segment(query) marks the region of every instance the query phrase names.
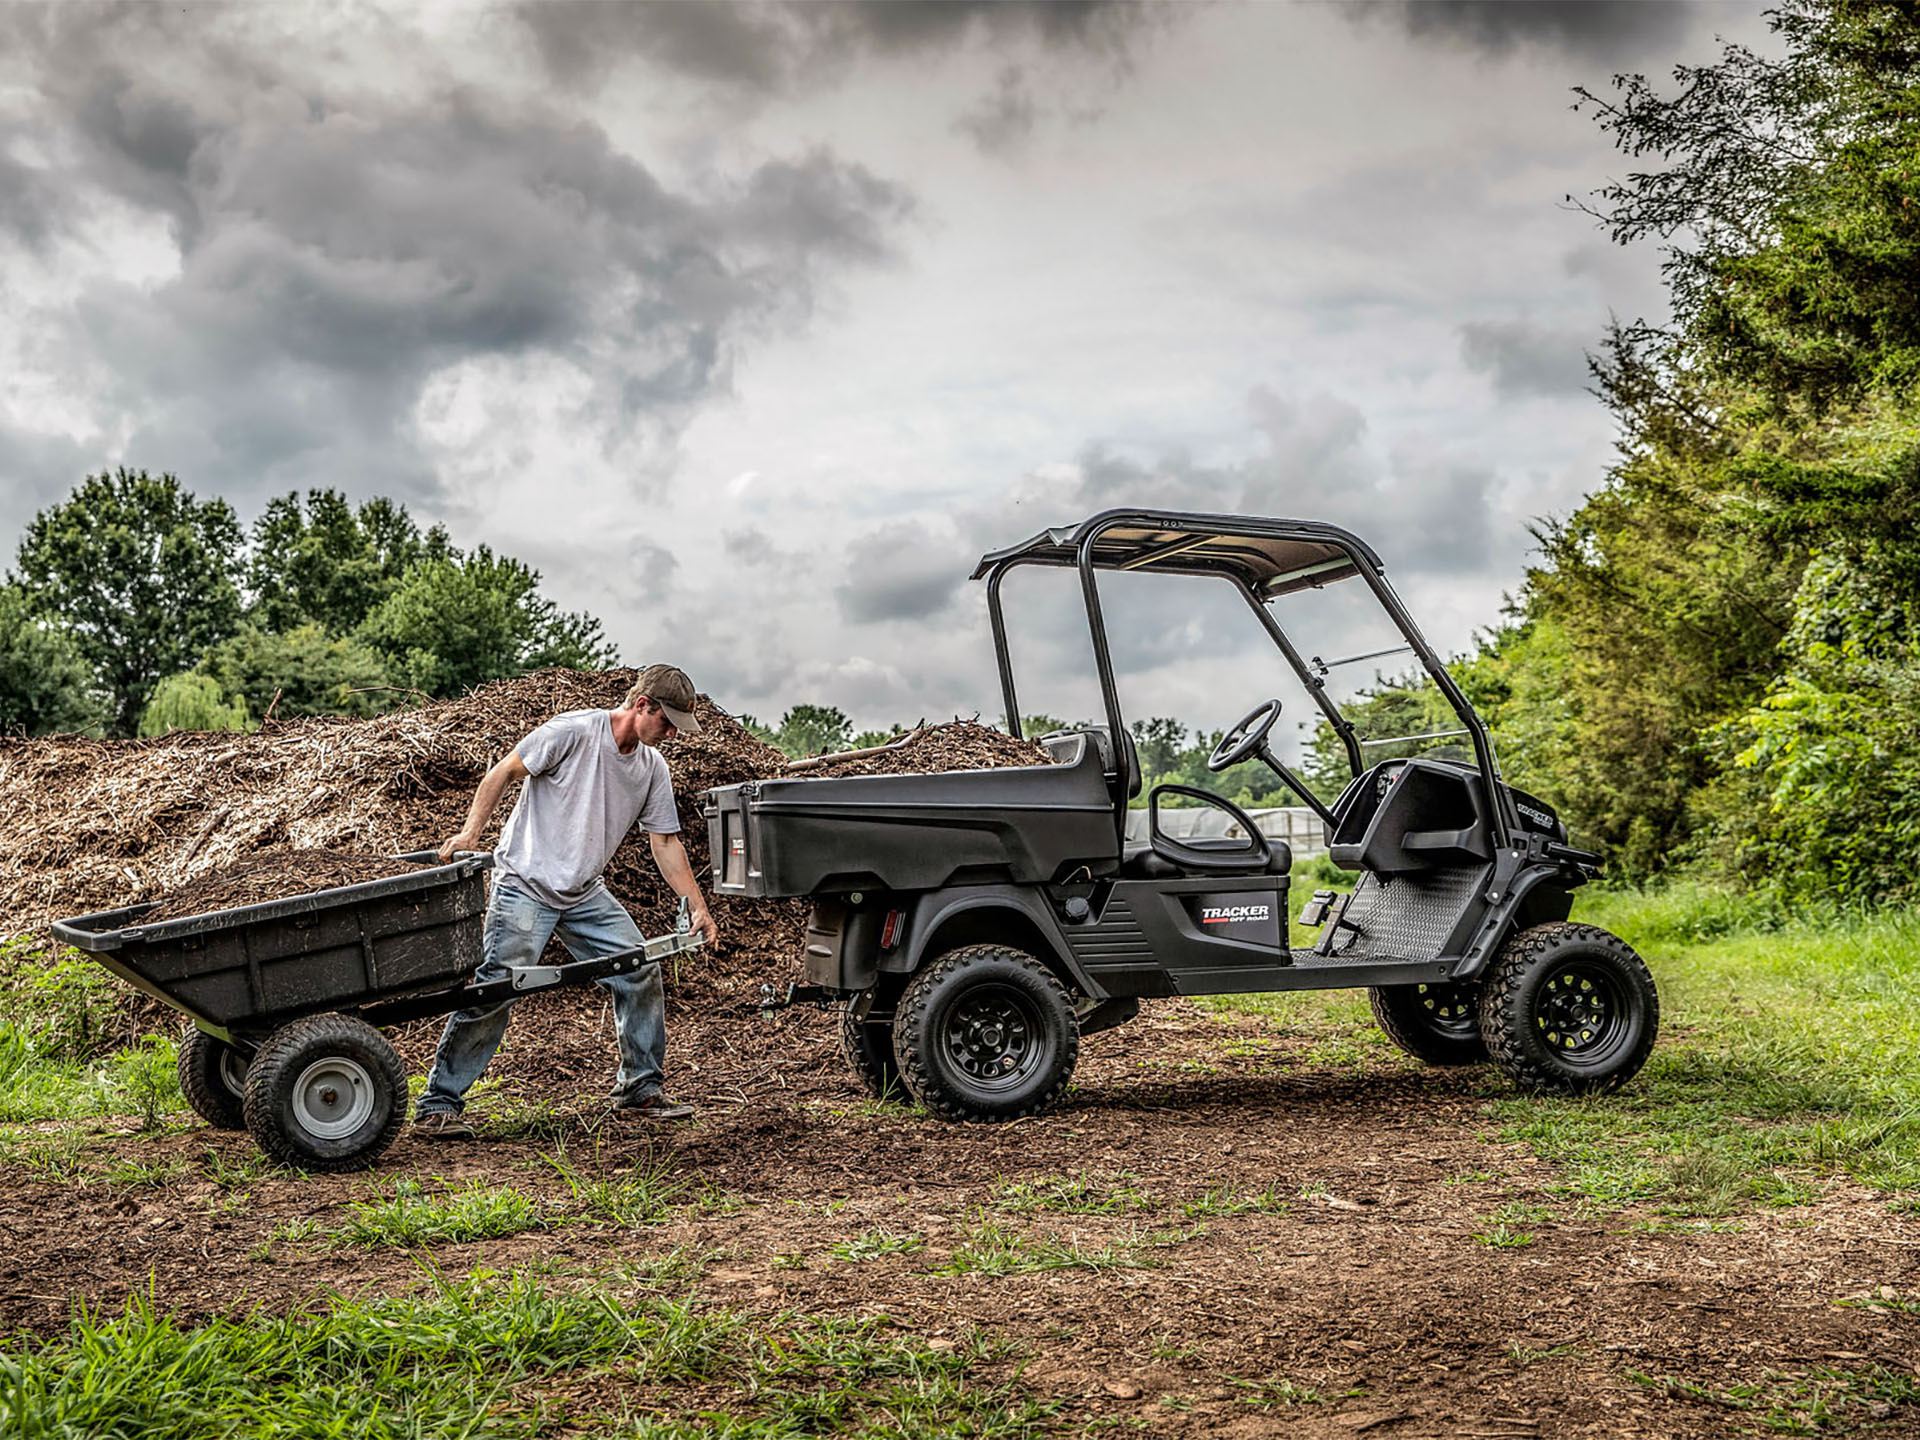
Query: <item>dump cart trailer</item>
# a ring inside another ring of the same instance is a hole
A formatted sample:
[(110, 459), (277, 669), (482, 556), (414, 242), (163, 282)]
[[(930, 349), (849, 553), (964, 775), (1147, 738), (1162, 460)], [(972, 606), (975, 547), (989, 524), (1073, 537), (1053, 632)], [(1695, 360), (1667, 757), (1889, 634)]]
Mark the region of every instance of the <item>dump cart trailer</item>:
[[(1551, 805), (1504, 782), (1487, 730), (1388, 582), (1378, 555), (1355, 534), (1322, 522), (1145, 510), (1111, 510), (983, 557), (973, 578), (985, 580), (1008, 730), (1022, 734), (1001, 584), (1023, 566), (1069, 568), (1078, 574), (1106, 723), (1039, 737), (1053, 764), (938, 774), (762, 780), (713, 789), (705, 801), (717, 896), (811, 898), (802, 980), (784, 998), (838, 1005), (846, 1061), (874, 1094), (909, 1092), (935, 1114), (953, 1120), (1003, 1120), (1044, 1111), (1065, 1092), (1083, 1035), (1131, 1020), (1145, 998), (1363, 986), (1388, 1037), (1433, 1065), (1496, 1061), (1523, 1089), (1580, 1093), (1619, 1086), (1642, 1066), (1657, 1033), (1658, 997), (1645, 963), (1622, 941), (1595, 926), (1568, 924), (1572, 891), (1599, 871), (1598, 856), (1575, 847)], [(1111, 571), (1208, 577), (1236, 591), (1343, 749), (1353, 778), (1330, 805), (1276, 756), (1267, 741), (1282, 702), (1266, 699), (1226, 732), (1207, 762), (1214, 773), (1257, 758), (1322, 819), (1333, 863), (1359, 875), (1351, 894), (1317, 891), (1300, 914), (1321, 936), (1310, 948), (1289, 946), (1289, 852), (1224, 797), (1199, 788), (1160, 784), (1149, 797), (1146, 840), (1128, 843), (1125, 817), (1143, 777), (1115, 684), (1098, 577)], [(1410, 653), (1456, 716), (1472, 760), (1406, 754), (1369, 763), (1367, 749), (1434, 738), (1362, 736), (1328, 693), (1327, 672), (1343, 660), (1312, 660), (1278, 618), (1287, 596), (1340, 583), (1363, 585), (1405, 642), (1383, 653)], [(1164, 800), (1218, 807), (1242, 838), (1176, 838), (1159, 820)]]
[(405, 1071), (381, 1027), (632, 972), (703, 943), (688, 925), (684, 901), (676, 931), (614, 954), (565, 964), (511, 967), (506, 976), (476, 984), (468, 979), (481, 963), (487, 853), (460, 853), (444, 864), (433, 850), (397, 856), (418, 868), (391, 877), (188, 917), (146, 923), (155, 902), (55, 922), (54, 933), (136, 988), (186, 1015), (192, 1023), (180, 1045), (181, 1088), (195, 1111), (216, 1128), (247, 1130), (262, 1150), (277, 1161), (312, 1171), (347, 1171), (368, 1168), (389, 1147), (406, 1118)]

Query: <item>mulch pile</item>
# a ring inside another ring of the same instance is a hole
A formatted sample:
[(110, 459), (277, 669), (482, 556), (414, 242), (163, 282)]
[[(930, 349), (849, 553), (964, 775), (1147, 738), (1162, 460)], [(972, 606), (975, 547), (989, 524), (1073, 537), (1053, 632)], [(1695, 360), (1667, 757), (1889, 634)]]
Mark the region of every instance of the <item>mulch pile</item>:
[[(433, 847), (460, 828), (479, 780), (490, 766), (536, 726), (566, 710), (615, 707), (639, 676), (632, 668), (586, 673), (555, 669), (490, 684), (459, 698), (365, 719), (305, 719), (271, 724), (256, 733), (186, 732), (140, 741), (95, 741), (73, 737), (0, 740), (0, 805), (9, 821), (0, 831), (0, 936), (41, 929), (54, 920), (160, 898), (172, 909), (189, 885), (276, 850), (327, 851), (381, 857)], [(969, 721), (927, 727), (883, 754), (817, 761), (790, 773), (786, 758), (702, 695), (696, 708), (704, 733), (664, 743), (690, 861), (706, 889), (710, 870), (701, 797), (710, 788), (756, 778), (928, 772), (1047, 761), (1041, 748)], [(788, 975), (804, 941), (805, 901), (714, 901), (724, 950), (678, 971), (677, 1001), (703, 986), (736, 994)], [(608, 867), (607, 882), (649, 935), (670, 929), (676, 900), (654, 867), (644, 837), (636, 834)], [(509, 791), (481, 842), (495, 844), (514, 797)]]
[(389, 856), (365, 856), (317, 848), (280, 847), (255, 854), (168, 891), (154, 910), (139, 918), (142, 924), (189, 917), (319, 891), (383, 879), (416, 869), (414, 863)]

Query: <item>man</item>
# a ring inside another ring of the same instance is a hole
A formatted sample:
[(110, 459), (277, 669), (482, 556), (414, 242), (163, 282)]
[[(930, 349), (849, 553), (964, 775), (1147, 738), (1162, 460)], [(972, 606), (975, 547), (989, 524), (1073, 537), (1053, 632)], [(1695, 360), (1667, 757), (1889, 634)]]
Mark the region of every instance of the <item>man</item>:
[[(654, 746), (675, 733), (698, 734), (694, 689), (685, 673), (669, 664), (648, 666), (618, 709), (566, 712), (534, 730), (482, 778), (463, 828), (443, 843), (440, 856), (475, 848), (506, 787), (518, 778), (525, 781), (495, 852), (492, 887), (484, 924), (481, 980), (502, 977), (509, 966), (536, 963), (552, 935), (578, 960), (639, 946), (644, 938), (630, 915), (607, 889), (600, 875), (637, 819), (646, 830), (653, 859), (669, 886), (690, 905), (693, 928), (714, 946), (719, 933), (685, 855), (668, 766)], [(664, 1008), (659, 966), (646, 966), (634, 973), (599, 980), (613, 995), (620, 1061), (612, 1102), (615, 1119), (682, 1120), (694, 1112), (663, 1094)], [(434, 1139), (470, 1139), (475, 1131), (462, 1117), (465, 1094), (483, 1072), (508, 1027), (510, 1000), (491, 1007), (457, 1012), (447, 1022), (416, 1115), (415, 1130)]]

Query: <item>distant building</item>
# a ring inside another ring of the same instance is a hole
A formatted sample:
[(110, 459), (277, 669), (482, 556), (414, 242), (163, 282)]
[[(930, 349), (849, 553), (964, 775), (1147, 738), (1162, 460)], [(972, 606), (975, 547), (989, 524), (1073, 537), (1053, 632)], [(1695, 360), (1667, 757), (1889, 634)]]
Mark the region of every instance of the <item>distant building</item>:
[[(1303, 806), (1251, 810), (1246, 812), (1264, 835), (1286, 841), (1294, 857), (1303, 859), (1327, 852), (1327, 843), (1323, 822), (1313, 811)], [(1160, 810), (1161, 830), (1171, 838), (1182, 839), (1200, 837), (1241, 838), (1243, 833), (1236, 820), (1215, 806), (1194, 806)], [(1126, 836), (1129, 841), (1144, 842), (1147, 837), (1148, 811), (1143, 807), (1128, 810)]]

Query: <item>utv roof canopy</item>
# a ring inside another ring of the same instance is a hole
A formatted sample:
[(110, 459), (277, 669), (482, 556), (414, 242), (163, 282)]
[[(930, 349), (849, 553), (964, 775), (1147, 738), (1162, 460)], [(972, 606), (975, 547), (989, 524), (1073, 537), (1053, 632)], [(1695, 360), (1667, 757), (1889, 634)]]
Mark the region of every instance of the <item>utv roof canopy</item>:
[(1348, 531), (1320, 522), (1224, 515), (1152, 511), (1106, 511), (1076, 526), (1047, 529), (1020, 544), (984, 555), (971, 578), (979, 579), (1010, 563), (1076, 567), (1085, 552), (1093, 569), (1228, 576), (1259, 596), (1270, 597), (1344, 580), (1356, 573), (1360, 556), (1376, 571), (1383, 568), (1371, 548)]

